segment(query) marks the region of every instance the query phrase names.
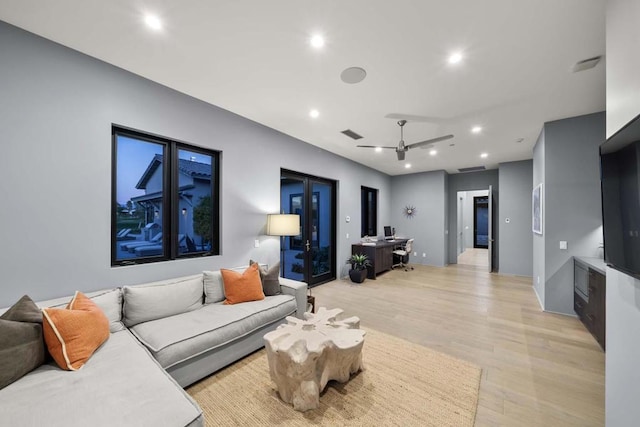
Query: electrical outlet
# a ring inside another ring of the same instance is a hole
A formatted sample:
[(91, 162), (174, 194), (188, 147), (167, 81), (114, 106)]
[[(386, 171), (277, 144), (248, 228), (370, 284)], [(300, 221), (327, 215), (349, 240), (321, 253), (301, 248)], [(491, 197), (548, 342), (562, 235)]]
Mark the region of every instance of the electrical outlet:
[(540, 278), (541, 277), (537, 276), (537, 284), (540, 284)]
[(260, 246), (260, 241), (256, 239), (255, 241), (254, 239), (254, 246), (255, 248), (259, 248)]
[(413, 252), (415, 253), (412, 255), (417, 256), (417, 252)]
[(426, 253), (423, 253), (422, 256), (424, 258), (426, 258)]
[(349, 239), (349, 233), (346, 233), (346, 239)]

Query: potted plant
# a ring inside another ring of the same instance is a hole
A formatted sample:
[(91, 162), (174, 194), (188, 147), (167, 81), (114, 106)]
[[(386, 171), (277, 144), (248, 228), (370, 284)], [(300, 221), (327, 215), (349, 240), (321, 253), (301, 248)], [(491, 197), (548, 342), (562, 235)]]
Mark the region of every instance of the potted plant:
[(351, 280), (355, 283), (362, 283), (365, 279), (367, 275), (367, 269), (371, 264), (366, 254), (353, 254), (349, 259), (348, 257), (347, 263), (350, 263), (352, 267), (349, 271), (349, 276)]

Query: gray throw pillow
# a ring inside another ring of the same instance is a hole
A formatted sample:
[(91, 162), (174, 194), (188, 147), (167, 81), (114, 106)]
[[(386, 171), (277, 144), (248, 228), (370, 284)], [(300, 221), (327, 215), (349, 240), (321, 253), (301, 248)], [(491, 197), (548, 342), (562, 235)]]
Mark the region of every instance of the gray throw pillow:
[[(279, 280), (280, 262), (278, 262), (270, 268), (267, 269), (259, 265), (259, 270), (260, 276), (262, 283), (263, 289), (263, 293), (267, 296), (271, 296), (280, 294), (281, 292)], [(250, 265), (257, 262), (250, 259)]]
[(45, 357), (44, 342), (42, 328), (42, 313), (35, 303), (26, 295), (0, 316), (0, 390), (44, 363)]

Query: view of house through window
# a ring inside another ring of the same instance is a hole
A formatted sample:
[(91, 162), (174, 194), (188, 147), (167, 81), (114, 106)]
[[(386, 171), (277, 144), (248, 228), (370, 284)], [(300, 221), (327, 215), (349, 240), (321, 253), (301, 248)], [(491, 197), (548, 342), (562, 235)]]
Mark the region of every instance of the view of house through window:
[(159, 261), (181, 257), (218, 254), (219, 241), (218, 224), (218, 153), (172, 141), (114, 127), (113, 136), (114, 161), (112, 231), (112, 265), (121, 265), (139, 262)]
[(361, 188), (361, 237), (368, 236), (377, 236), (377, 205), (378, 191), (379, 190), (363, 186)]

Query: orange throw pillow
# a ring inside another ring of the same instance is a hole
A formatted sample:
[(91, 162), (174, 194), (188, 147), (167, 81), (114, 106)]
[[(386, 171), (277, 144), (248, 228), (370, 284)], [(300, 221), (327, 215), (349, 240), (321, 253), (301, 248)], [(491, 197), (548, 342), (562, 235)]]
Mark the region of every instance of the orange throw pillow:
[(65, 309), (57, 308), (43, 308), (43, 331), (47, 348), (59, 367), (65, 370), (78, 370), (85, 364), (98, 347), (110, 337), (109, 321), (102, 310), (89, 298), (80, 292), (76, 292), (73, 298)]
[(226, 298), (223, 304), (234, 304), (251, 301), (262, 300), (265, 298), (263, 291), (258, 268), (258, 264), (253, 264), (242, 273), (224, 269), (220, 270), (223, 280), (223, 284)]

